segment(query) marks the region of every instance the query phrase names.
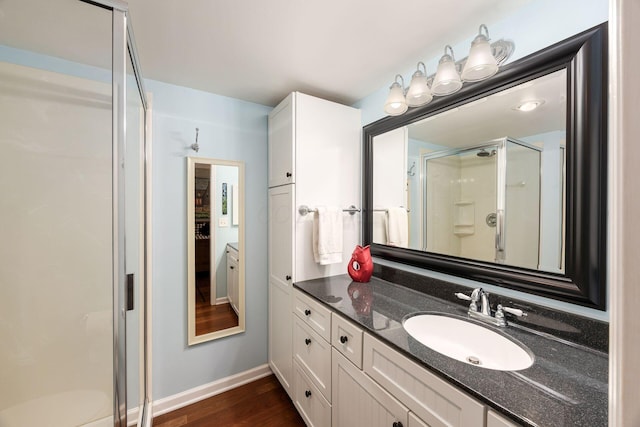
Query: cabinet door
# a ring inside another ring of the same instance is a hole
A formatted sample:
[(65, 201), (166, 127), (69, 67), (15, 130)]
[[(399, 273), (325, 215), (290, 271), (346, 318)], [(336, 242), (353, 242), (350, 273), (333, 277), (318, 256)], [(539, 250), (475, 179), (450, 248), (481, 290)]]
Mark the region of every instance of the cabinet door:
[(291, 398), (293, 398), (292, 381), (292, 325), (291, 296), (287, 289), (277, 284), (269, 283), (269, 311), (268, 315), (269, 331), (268, 344), (269, 360), (269, 364), (272, 370), (280, 382)]
[(239, 274), (238, 269), (238, 260), (229, 254), (227, 256), (227, 263), (228, 267), (227, 276), (227, 293), (229, 301), (233, 309), (238, 313), (239, 290), (238, 287)]
[(280, 285), (282, 288), (290, 289), (294, 277), (293, 266), (294, 255), (293, 250), (294, 229), (293, 218), (293, 204), (294, 190), (293, 185), (287, 185), (269, 189), (268, 249), (269, 269), (269, 282)]
[(519, 425), (497, 414), (496, 412), (489, 410), (487, 413), (487, 427), (518, 427)]
[(408, 409), (401, 404), (336, 350), (332, 348), (332, 427), (399, 427), (408, 425)]
[(424, 422), (433, 427), (484, 427), (485, 419), (485, 407), (474, 399), (402, 355), (387, 345), (365, 333), (363, 349), (363, 370), (372, 378), (408, 407)]
[(295, 93), (292, 93), (277, 106), (272, 111), (269, 115), (268, 120), (268, 133), (269, 187), (273, 187), (286, 184), (290, 184), (295, 182), (294, 166), (295, 150), (294, 138), (295, 132)]

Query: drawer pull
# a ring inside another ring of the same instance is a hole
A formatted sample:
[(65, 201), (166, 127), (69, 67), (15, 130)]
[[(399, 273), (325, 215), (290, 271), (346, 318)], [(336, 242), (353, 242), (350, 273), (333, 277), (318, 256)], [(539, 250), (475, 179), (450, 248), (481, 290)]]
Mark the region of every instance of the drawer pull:
[(286, 172), (286, 177), (288, 178), (292, 176), (292, 173), (290, 172)]
[(392, 427), (403, 427), (403, 424), (401, 422), (397, 421), (396, 423), (395, 421), (392, 425)]
[(307, 346), (311, 344), (311, 340), (310, 338), (306, 338), (305, 341), (305, 343)]
[(311, 310), (307, 309), (306, 308), (304, 312), (305, 316), (310, 316), (311, 314)]
[(306, 390), (305, 392), (305, 396), (308, 398), (311, 397), (312, 394), (310, 390)]
[(347, 343), (348, 339), (348, 337), (346, 336), (340, 336), (339, 341), (343, 344)]
[(292, 278), (290, 275), (286, 275), (286, 281), (290, 281)]

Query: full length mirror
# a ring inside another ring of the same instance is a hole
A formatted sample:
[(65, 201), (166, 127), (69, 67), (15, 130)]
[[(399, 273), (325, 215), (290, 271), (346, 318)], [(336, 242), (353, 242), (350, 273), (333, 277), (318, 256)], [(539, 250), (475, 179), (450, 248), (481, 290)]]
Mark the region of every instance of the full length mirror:
[(189, 345), (195, 344), (245, 331), (244, 216), (244, 164), (240, 162), (214, 159), (189, 157), (187, 163), (187, 176), (188, 296), (188, 327)]
[(604, 24), (506, 66), (493, 78), (464, 88), (455, 95), (436, 99), (431, 104), (411, 110), (403, 116), (389, 117), (365, 127), (364, 241), (372, 244), (372, 255), (601, 309), (605, 309), (606, 183), (606, 28)]

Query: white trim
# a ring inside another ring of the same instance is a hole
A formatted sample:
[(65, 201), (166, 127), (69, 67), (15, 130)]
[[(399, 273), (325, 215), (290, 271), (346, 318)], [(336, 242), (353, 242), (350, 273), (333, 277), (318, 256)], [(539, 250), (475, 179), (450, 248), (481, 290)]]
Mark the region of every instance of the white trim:
[(174, 395), (163, 398), (153, 402), (153, 413), (155, 417), (178, 409), (243, 385), (257, 380), (273, 374), (267, 363), (246, 371), (206, 384), (190, 389)]
[(147, 105), (145, 122), (146, 130), (145, 139), (146, 151), (146, 175), (145, 180), (146, 188), (145, 192), (146, 204), (145, 208), (146, 214), (145, 222), (146, 232), (146, 240), (145, 244), (146, 252), (146, 283), (145, 296), (146, 300), (145, 309), (145, 314), (146, 334), (144, 335), (146, 351), (145, 355), (146, 359), (144, 366), (146, 374), (146, 382), (145, 386), (146, 390), (146, 413), (145, 426), (139, 427), (150, 427), (152, 422), (153, 414), (151, 403), (153, 401), (152, 390), (152, 377), (153, 373), (152, 358), (152, 340), (153, 336), (152, 331), (153, 320), (152, 315), (152, 270), (153, 263), (152, 212), (153, 179), (152, 168), (152, 118), (153, 94), (148, 92), (147, 97)]
[(224, 303), (229, 303), (229, 299), (228, 296), (223, 296), (225, 297), (216, 298), (215, 301), (215, 305), (226, 304)]
[(610, 297), (609, 405), (609, 426), (640, 426), (640, 407), (637, 403), (637, 396), (640, 392), (640, 367), (637, 363), (637, 355), (640, 350), (640, 319), (637, 315), (637, 308), (640, 303), (640, 290), (637, 285), (637, 279), (640, 274), (640, 266), (637, 261), (637, 242), (640, 237), (640, 228), (637, 219), (640, 208), (640, 200), (634, 187), (637, 176), (637, 162), (640, 156), (637, 140), (640, 135), (640, 126), (636, 117), (639, 103), (637, 96), (640, 85), (634, 71), (640, 64), (640, 56), (634, 44), (640, 34), (637, 21), (640, 16), (640, 4), (635, 0), (610, 0), (609, 55), (610, 100), (609, 163), (609, 245), (608, 274)]

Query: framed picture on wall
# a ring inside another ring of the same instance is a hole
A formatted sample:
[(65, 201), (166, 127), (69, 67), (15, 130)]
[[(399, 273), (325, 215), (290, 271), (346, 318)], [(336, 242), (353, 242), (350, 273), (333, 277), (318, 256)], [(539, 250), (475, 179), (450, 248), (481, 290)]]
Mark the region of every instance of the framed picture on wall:
[(222, 183), (222, 197), (221, 201), (222, 205), (222, 215), (227, 215), (228, 213), (228, 206), (227, 187), (227, 183)]

